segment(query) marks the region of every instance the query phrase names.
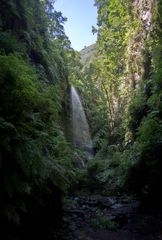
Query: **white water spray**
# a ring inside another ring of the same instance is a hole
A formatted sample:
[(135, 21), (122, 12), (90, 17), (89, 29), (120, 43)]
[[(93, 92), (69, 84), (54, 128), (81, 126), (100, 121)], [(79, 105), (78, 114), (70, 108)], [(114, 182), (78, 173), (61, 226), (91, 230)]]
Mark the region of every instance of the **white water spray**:
[(84, 110), (79, 96), (75, 88), (72, 85), (71, 89), (71, 93), (72, 111), (72, 122), (73, 142), (74, 146), (82, 150), (86, 153), (88, 159), (91, 159), (93, 156), (93, 149), (92, 142), (91, 138), (88, 124)]

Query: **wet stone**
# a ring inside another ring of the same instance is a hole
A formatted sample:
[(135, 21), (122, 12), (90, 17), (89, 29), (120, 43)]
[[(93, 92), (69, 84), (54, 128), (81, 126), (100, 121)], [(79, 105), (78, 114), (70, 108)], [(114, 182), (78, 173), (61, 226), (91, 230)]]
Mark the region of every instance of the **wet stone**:
[[(69, 206), (64, 207), (63, 218), (64, 224), (63, 228), (64, 234), (64, 238), (61, 238), (58, 240), (109, 240), (107, 239), (114, 240), (112, 239), (119, 240), (162, 240), (162, 236), (160, 231), (162, 228), (162, 219), (157, 219), (154, 215), (150, 217), (150, 216), (145, 213), (144, 215), (140, 214), (138, 210), (140, 205), (140, 201), (135, 199), (122, 198), (118, 197), (107, 197), (96, 195), (92, 196), (71, 196), (69, 199)], [(112, 227), (113, 223), (115, 227), (113, 231)]]

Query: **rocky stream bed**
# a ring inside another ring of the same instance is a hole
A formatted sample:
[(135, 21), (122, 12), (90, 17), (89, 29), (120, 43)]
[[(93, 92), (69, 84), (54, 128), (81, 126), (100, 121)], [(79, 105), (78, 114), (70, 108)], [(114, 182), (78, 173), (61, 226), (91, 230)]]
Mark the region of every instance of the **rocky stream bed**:
[(152, 208), (148, 208), (144, 210), (139, 200), (119, 197), (107, 197), (96, 195), (94, 196), (74, 196), (67, 198), (64, 205), (63, 216), (63, 222), (59, 236), (59, 240), (162, 240), (162, 213)]

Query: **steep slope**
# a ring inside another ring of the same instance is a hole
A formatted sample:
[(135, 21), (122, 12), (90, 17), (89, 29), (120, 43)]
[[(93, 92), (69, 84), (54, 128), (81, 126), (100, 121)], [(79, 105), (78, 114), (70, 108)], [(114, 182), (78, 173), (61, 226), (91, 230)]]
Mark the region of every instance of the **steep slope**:
[(93, 60), (97, 51), (97, 47), (96, 44), (93, 44), (87, 47), (85, 47), (78, 53), (80, 53), (81, 61), (85, 66), (89, 66), (90, 64)]
[(68, 46), (67, 38), (63, 30), (63, 25), (64, 19), (61, 14), (54, 11), (51, 1), (42, 1), (34, 0), (24, 1), (11, 0), (7, 1), (1, 1), (0, 16), (0, 103), (0, 199), (0, 223), (6, 239), (8, 235), (13, 233), (11, 230), (19, 234), (23, 228), (24, 232), (22, 239), (28, 235), (28, 239), (33, 229), (36, 234), (40, 233), (40, 239), (44, 238), (41, 235), (45, 226), (50, 225), (51, 219), (54, 226), (60, 216), (61, 206), (61, 193), (67, 184), (68, 173), (65, 171), (70, 169), (70, 149), (65, 139), (61, 126), (61, 116), (63, 101), (65, 104), (66, 99), (67, 77), (68, 73), (67, 68), (66, 50)]

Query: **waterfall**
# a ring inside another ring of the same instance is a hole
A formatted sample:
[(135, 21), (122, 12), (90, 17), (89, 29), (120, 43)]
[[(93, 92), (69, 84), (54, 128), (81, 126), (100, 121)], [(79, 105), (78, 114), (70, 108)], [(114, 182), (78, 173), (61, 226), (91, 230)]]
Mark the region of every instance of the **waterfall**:
[(88, 124), (84, 110), (79, 96), (75, 88), (72, 85), (71, 90), (71, 94), (72, 112), (72, 128), (73, 142), (74, 146), (78, 148), (86, 153), (88, 159), (91, 159), (93, 156), (93, 149), (92, 142), (91, 138)]

